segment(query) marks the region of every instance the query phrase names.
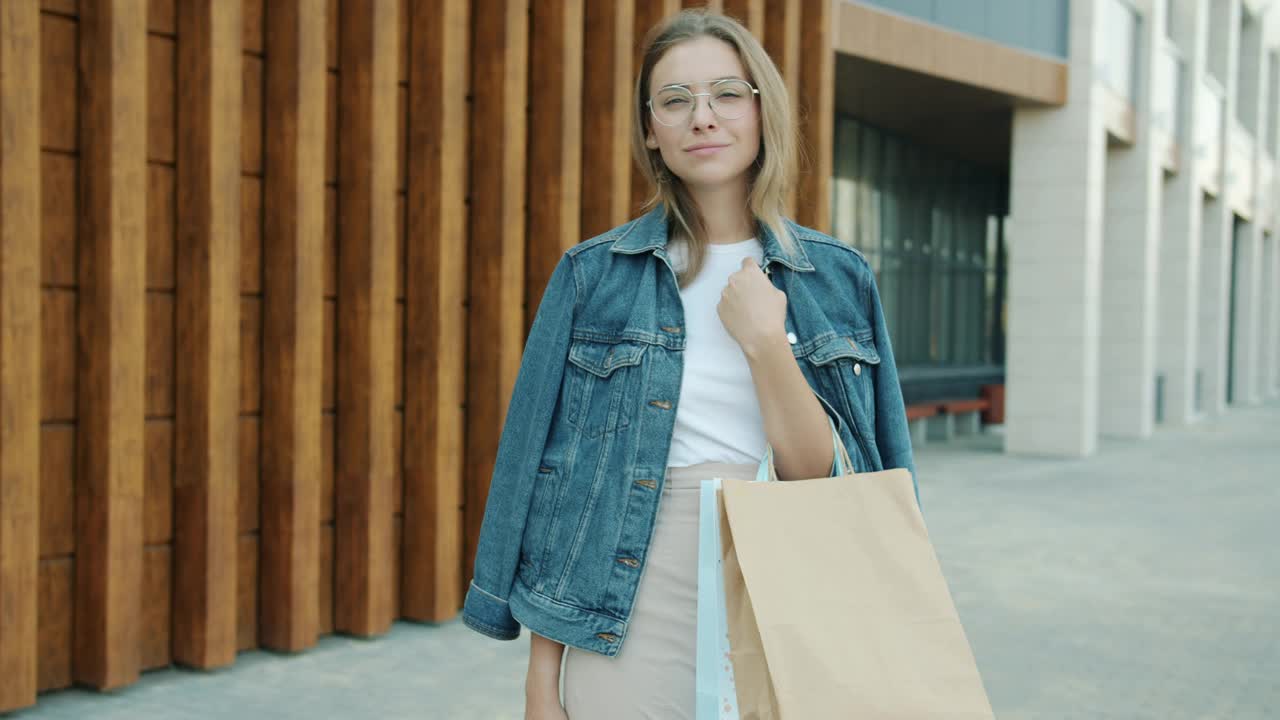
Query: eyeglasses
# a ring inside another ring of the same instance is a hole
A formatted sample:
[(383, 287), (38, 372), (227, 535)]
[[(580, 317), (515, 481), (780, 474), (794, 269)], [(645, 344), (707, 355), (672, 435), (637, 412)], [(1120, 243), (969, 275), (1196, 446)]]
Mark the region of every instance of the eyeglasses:
[(759, 91), (746, 81), (738, 79), (725, 79), (711, 83), (709, 92), (694, 93), (685, 86), (676, 85), (665, 87), (647, 102), (653, 116), (658, 123), (670, 127), (682, 125), (688, 122), (696, 106), (698, 96), (706, 96), (710, 107), (717, 116), (726, 120), (740, 119), (750, 110)]

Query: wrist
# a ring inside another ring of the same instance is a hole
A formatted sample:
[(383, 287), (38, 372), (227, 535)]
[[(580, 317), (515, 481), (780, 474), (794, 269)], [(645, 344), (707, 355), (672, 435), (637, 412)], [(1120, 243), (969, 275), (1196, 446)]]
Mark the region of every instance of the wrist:
[(525, 690), (526, 702), (537, 703), (554, 701), (559, 703), (559, 684), (558, 679), (550, 680), (529, 675), (526, 680)]
[(779, 331), (752, 340), (742, 344), (743, 352), (749, 362), (753, 362), (773, 357), (781, 356), (784, 352), (787, 356), (791, 355), (790, 343), (784, 333)]

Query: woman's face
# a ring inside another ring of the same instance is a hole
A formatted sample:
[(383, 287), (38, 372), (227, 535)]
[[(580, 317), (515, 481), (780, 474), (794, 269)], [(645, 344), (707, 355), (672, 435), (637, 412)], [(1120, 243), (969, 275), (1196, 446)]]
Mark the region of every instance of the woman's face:
[[(648, 117), (647, 147), (659, 151), (668, 169), (692, 189), (708, 189), (740, 181), (758, 156), (761, 142), (759, 106), (754, 96), (745, 98), (742, 115), (735, 119), (725, 119), (711, 109), (708, 94), (694, 97), (693, 111), (684, 122), (667, 126), (655, 120), (651, 111)], [(656, 63), (650, 76), (649, 97), (657, 97), (665, 87), (679, 85), (696, 94), (716, 91), (713, 82), (727, 78), (748, 79), (739, 56), (732, 46), (717, 38), (702, 36), (675, 45)]]

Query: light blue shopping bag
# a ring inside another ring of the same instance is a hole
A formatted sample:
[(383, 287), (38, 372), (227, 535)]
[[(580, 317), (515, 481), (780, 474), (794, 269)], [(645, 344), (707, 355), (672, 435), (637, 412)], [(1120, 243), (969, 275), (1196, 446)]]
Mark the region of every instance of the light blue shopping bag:
[[(703, 480), (701, 484), (699, 525), (696, 668), (696, 720), (736, 720), (740, 718), (730, 653), (723, 569), (723, 555), (720, 542), (720, 517), (718, 495), (721, 489), (721, 478)], [(758, 468), (756, 482), (772, 481), (772, 449), (768, 448)], [(848, 462), (832, 425), (833, 440), (836, 445), (834, 476), (843, 476)]]
[(729, 655), (729, 642), (725, 603), (717, 494), (721, 486), (721, 479), (702, 480), (700, 501), (696, 664), (697, 720), (738, 720), (739, 716), (732, 666)]

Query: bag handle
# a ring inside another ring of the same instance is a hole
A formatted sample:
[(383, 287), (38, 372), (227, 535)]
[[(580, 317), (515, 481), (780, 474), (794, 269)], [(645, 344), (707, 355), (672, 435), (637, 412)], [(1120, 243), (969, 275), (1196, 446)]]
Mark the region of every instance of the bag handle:
[[(834, 478), (854, 473), (852, 461), (839, 435), (833, 420), (828, 416), (828, 421), (832, 434), (834, 457)], [(765, 453), (758, 466), (756, 482), (763, 482), (778, 481), (772, 447), (767, 445)]]

